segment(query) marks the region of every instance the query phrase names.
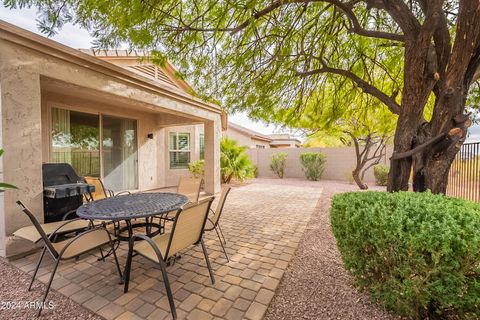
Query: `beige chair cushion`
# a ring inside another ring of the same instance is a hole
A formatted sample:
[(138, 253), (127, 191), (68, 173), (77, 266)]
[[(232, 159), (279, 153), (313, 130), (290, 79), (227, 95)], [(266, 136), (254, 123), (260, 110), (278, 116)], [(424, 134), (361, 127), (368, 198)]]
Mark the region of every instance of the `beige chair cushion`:
[[(159, 264), (158, 258), (154, 250), (150, 244), (146, 241), (143, 241), (134, 243), (134, 250), (138, 253), (147, 258)], [(164, 234), (153, 237), (152, 240), (158, 248), (164, 258), (167, 247), (170, 235), (170, 233), (164, 233)]]
[[(93, 249), (109, 243), (110, 240), (107, 231), (103, 229), (98, 229), (93, 231), (87, 232), (75, 239), (62, 255), (62, 259), (67, 259), (75, 257), (83, 253), (85, 253)], [(69, 239), (56, 243), (52, 243), (53, 246), (58, 253), (69, 243), (73, 240)]]
[[(33, 242), (35, 243), (41, 240), (41, 236), (33, 225), (31, 226), (24, 227), (14, 232), (13, 235)], [(61, 233), (68, 233), (83, 230), (89, 226), (89, 220), (78, 220), (73, 222), (69, 223), (63, 227), (57, 232)], [(48, 223), (44, 224), (41, 224), (41, 226), (47, 236), (51, 234), (60, 226), (67, 221), (59, 221), (57, 222)]]

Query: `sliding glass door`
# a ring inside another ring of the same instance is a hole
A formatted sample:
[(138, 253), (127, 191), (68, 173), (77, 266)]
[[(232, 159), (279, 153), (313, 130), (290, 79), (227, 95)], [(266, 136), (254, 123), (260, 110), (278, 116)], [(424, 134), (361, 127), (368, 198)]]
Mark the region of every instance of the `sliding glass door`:
[(137, 120), (85, 113), (52, 107), (51, 154), (50, 161), (57, 163), (70, 163), (79, 176), (91, 176), (102, 177), (107, 187), (115, 191), (138, 189), (137, 150)]
[(100, 138), (99, 121), (99, 116), (97, 115), (83, 113), (62, 109), (52, 108), (52, 130), (51, 161), (57, 163), (68, 163), (72, 165), (79, 176), (91, 176), (100, 177), (100, 147), (99, 142)]
[(136, 189), (138, 187), (137, 174), (137, 146), (136, 127), (137, 125), (135, 120), (106, 116), (102, 116), (103, 158), (103, 169), (105, 184), (113, 187), (115, 191), (122, 190)]

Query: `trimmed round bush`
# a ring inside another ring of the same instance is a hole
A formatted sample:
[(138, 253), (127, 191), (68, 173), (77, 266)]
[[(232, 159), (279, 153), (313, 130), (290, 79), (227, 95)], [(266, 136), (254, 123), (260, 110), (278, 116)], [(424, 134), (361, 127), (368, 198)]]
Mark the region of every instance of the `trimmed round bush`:
[(447, 316), (457, 316), (477, 319), (480, 315), (480, 204), (429, 193), (400, 192), (396, 193), (378, 192), (352, 192), (335, 196), (332, 203), (331, 218), (333, 231), (346, 268), (360, 288), (369, 291), (373, 298), (389, 309), (401, 315), (416, 319), (435, 318)]
[(388, 181), (389, 167), (384, 165), (375, 165), (373, 168), (376, 185), (381, 186), (387, 186)]

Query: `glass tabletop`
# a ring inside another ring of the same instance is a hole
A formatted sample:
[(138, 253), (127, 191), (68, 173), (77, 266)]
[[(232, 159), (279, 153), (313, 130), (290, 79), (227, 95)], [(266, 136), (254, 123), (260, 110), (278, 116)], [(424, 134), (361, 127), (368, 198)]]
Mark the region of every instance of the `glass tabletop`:
[(154, 192), (150, 193), (140, 193), (116, 196), (104, 199), (86, 203), (79, 207), (76, 212), (79, 217), (87, 219), (118, 220), (128, 220), (162, 214), (168, 212), (177, 210), (182, 206), (188, 202), (188, 198), (183, 195), (175, 193), (159, 192)]

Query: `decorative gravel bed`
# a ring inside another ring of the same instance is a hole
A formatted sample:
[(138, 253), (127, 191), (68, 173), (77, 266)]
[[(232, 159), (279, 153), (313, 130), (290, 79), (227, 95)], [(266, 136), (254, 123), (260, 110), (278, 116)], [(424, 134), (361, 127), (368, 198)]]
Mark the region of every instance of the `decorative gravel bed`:
[(289, 179), (282, 180), (272, 179), (259, 179), (256, 183), (275, 183), (299, 185), (323, 188), (323, 192), (293, 259), (290, 264), (282, 280), (268, 309), (264, 319), (270, 320), (291, 319), (363, 319), (367, 320), (380, 319), (384, 320), (401, 318), (390, 314), (372, 302), (367, 294), (359, 292), (352, 286), (350, 278), (344, 268), (330, 224), (330, 205), (332, 196), (336, 193), (358, 190), (354, 186), (346, 183), (330, 181), (311, 182)]
[[(0, 319), (36, 319), (37, 310), (34, 306), (29, 304), (42, 299), (45, 287), (41, 282), (35, 281), (30, 293), (27, 289), (31, 279), (31, 276), (9, 264), (5, 259), (0, 258)], [(52, 289), (51, 289), (47, 298), (47, 307), (51, 305), (52, 309), (45, 309), (39, 319), (77, 320), (86, 320), (88, 319), (97, 320), (105, 319), (94, 314), (79, 305), (70, 299)]]

